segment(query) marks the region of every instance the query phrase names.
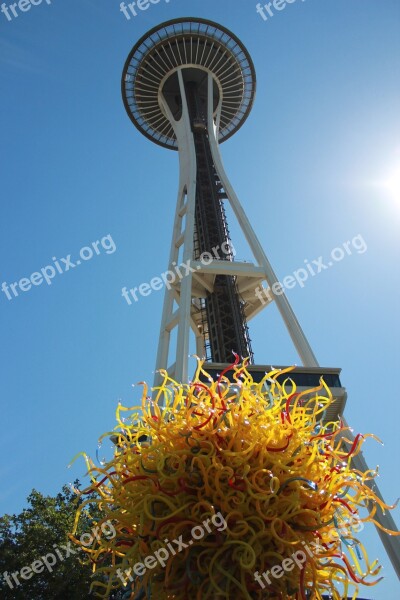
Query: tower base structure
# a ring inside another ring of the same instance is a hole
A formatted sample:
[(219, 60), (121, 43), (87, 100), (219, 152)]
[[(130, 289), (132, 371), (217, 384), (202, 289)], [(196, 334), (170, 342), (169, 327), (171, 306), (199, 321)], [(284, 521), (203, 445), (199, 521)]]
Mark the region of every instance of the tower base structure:
[[(322, 378), (328, 386), (333, 396), (333, 402), (326, 410), (321, 419), (322, 423), (334, 422), (341, 418), (347, 401), (347, 393), (340, 380), (341, 369), (314, 367), (310, 368), (306, 367), (295, 367), (294, 369), (281, 375), (276, 376), (275, 380), (282, 384), (285, 379), (289, 378), (296, 384), (297, 392), (301, 393), (309, 389), (318, 387)], [(284, 366), (258, 365), (247, 365), (246, 368), (255, 383), (259, 383), (267, 373), (275, 369), (284, 370), (288, 368)], [(227, 369), (230, 365), (213, 363), (208, 362), (205, 367), (209, 375), (216, 381), (220, 373)], [(232, 371), (226, 371), (225, 375), (232, 383)], [(207, 379), (203, 376), (200, 378), (207, 384)]]

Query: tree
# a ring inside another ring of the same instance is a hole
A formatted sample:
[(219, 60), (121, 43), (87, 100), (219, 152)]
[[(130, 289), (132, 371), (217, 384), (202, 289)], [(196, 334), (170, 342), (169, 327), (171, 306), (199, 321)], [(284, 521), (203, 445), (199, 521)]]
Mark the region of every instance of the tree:
[[(55, 497), (45, 496), (34, 489), (27, 498), (28, 506), (18, 515), (5, 515), (0, 518), (0, 597), (4, 600), (81, 600), (94, 597), (90, 592), (92, 569), (87, 555), (81, 551), (69, 540), (68, 535), (72, 530), (79, 501), (75, 494), (65, 485)], [(77, 535), (90, 531), (93, 526), (92, 519), (82, 514)], [(93, 505), (91, 514), (96, 515), (96, 507)], [(115, 600), (122, 598), (122, 593), (114, 596)], [(79, 486), (79, 482), (74, 483)]]

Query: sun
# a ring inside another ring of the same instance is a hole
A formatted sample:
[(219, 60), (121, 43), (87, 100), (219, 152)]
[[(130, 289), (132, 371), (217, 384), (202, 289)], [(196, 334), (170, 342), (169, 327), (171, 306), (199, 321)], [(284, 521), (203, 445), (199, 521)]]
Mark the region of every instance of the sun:
[(383, 183), (384, 188), (392, 195), (395, 199), (400, 201), (400, 166), (394, 171), (393, 171), (389, 177)]

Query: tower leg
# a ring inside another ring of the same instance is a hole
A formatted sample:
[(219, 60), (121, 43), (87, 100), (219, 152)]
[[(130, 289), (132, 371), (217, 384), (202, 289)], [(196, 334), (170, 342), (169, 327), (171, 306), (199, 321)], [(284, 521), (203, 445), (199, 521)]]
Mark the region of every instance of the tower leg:
[[(213, 87), (212, 77), (209, 73), (208, 88), (209, 99), (208, 106), (208, 128), (210, 136), (210, 143), (212, 155), (217, 172), (223, 185), (233, 210), (249, 245), (259, 265), (263, 267), (267, 283), (272, 290), (274, 284), (278, 285), (279, 281), (249, 221), (227, 176), (223, 165), (217, 138), (217, 127), (215, 126), (211, 100)], [(319, 367), (318, 362), (298, 321), (284, 292), (281, 294), (274, 294), (276, 304), (302, 362), (304, 366), (311, 367)]]
[[(179, 83), (182, 100), (182, 116), (179, 121), (175, 120), (162, 96), (159, 99), (160, 105), (173, 125), (179, 143), (180, 171), (180, 178), (177, 207), (175, 217), (173, 237), (170, 251), (169, 270), (174, 271), (173, 262), (177, 263), (179, 259), (179, 248), (183, 243), (183, 264), (190, 264), (193, 260), (197, 162), (185, 92), (181, 68), (178, 72)], [(184, 383), (188, 378), (188, 367), (189, 339), (191, 323), (192, 272), (183, 277), (180, 283), (180, 292), (178, 296), (177, 286), (172, 285), (171, 289), (167, 290), (165, 295), (156, 366), (157, 371), (168, 368), (169, 352), (171, 337), (170, 333), (174, 326), (173, 304), (175, 299), (178, 305), (178, 329), (175, 366), (174, 372), (169, 374)], [(156, 371), (155, 385), (160, 381)], [(185, 220), (184, 230), (182, 230), (184, 216)]]
[[(378, 533), (387, 554), (398, 577), (400, 580), (400, 536), (392, 536), (386, 533), (378, 527), (375, 527)], [(398, 528), (392, 516), (389, 511), (383, 512), (378, 506), (374, 518), (383, 528), (397, 532)], [(365, 473), (369, 468), (361, 451), (355, 456), (351, 458), (354, 469)], [(377, 484), (375, 480), (367, 482), (372, 491), (379, 497), (382, 502), (385, 502)], [(350, 438), (352, 444), (355, 439), (351, 432), (347, 431), (346, 436)], [(348, 427), (347, 421), (343, 418), (344, 426)]]

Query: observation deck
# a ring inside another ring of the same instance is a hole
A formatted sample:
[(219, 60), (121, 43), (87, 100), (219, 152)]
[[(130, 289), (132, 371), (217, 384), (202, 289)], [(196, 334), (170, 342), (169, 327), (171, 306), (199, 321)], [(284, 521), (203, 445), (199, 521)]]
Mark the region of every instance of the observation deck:
[(221, 106), (218, 125), (218, 139), (220, 143), (232, 136), (243, 124), (251, 110), (255, 95), (256, 79), (253, 62), (247, 50), (235, 35), (220, 25), (208, 20), (196, 18), (182, 18), (168, 21), (152, 29), (141, 38), (132, 49), (125, 63), (122, 78), (122, 94), (125, 107), (130, 118), (139, 131), (154, 142), (164, 147), (174, 150), (179, 149), (172, 125), (160, 106), (159, 97), (163, 94), (174, 116), (178, 120), (181, 112), (179, 85), (177, 71), (183, 68), (190, 80), (196, 80), (200, 93), (207, 94), (207, 75), (211, 72), (214, 83), (214, 110)]

